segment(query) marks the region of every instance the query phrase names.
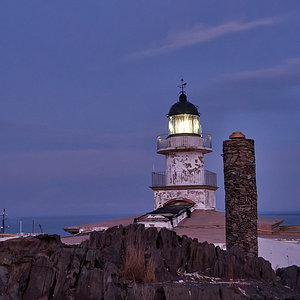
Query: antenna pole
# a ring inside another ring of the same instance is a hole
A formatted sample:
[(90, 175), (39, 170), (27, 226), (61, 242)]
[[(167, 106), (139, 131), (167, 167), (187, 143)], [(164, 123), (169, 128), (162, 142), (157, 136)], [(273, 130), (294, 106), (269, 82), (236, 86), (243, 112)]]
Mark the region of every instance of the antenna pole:
[(3, 209), (2, 218), (2, 232), (4, 235), (5, 231), (5, 214), (6, 216), (5, 212), (5, 208)]

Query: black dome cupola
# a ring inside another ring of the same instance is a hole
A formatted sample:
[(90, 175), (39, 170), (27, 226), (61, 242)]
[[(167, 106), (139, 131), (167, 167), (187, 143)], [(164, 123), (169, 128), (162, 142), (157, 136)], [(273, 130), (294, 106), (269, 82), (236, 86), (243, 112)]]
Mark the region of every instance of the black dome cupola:
[(199, 116), (199, 114), (198, 110), (195, 105), (194, 106), (191, 102), (187, 101), (187, 97), (185, 93), (181, 93), (179, 97), (179, 101), (177, 102), (173, 105), (172, 106), (169, 111), (168, 116), (170, 116), (182, 114), (190, 114)]
[(199, 113), (197, 107), (193, 104), (187, 100), (187, 97), (185, 93), (184, 88), (186, 85), (182, 79), (182, 83), (179, 87), (181, 88), (180, 96), (179, 97), (179, 101), (172, 105), (170, 109), (168, 114), (169, 122), (169, 135), (190, 134), (194, 134), (201, 135), (200, 129), (199, 118)]

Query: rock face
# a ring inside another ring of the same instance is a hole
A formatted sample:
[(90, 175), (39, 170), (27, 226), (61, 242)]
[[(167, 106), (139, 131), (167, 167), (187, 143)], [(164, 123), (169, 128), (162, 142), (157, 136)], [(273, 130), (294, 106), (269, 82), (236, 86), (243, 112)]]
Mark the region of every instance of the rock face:
[(251, 139), (245, 139), (241, 133), (231, 135), (231, 139), (223, 142), (224, 181), (225, 191), (226, 241), (227, 249), (231, 249), (234, 245), (238, 245), (248, 256), (258, 256), (257, 227), (257, 198), (256, 179), (255, 162), (254, 141)]
[(21, 239), (10, 240), (0, 243), (0, 299), (85, 299), (173, 299), (244, 299), (248, 297), (258, 299), (272, 299), (276, 296), (280, 299), (299, 299), (292, 289), (286, 288), (278, 282), (269, 262), (261, 258), (247, 257), (237, 247), (228, 252), (207, 243), (200, 243), (187, 237), (179, 237), (174, 232), (163, 229), (158, 232), (156, 228), (145, 229), (143, 225), (134, 224), (127, 227), (113, 227), (102, 233), (98, 232), (91, 233), (90, 239), (77, 246), (69, 246), (62, 244), (58, 236), (43, 235)]
[(277, 276), (281, 278), (281, 282), (285, 285), (290, 287), (296, 291), (300, 293), (300, 268), (294, 265), (286, 268), (279, 268), (276, 273)]

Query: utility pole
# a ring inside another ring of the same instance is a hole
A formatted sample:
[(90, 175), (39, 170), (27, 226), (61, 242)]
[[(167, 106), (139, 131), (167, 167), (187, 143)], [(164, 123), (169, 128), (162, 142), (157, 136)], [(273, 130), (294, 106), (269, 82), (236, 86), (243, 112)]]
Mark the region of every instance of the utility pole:
[(5, 208), (3, 209), (2, 218), (2, 224), (1, 228), (2, 230), (1, 231), (3, 235), (5, 232), (5, 219), (6, 213), (5, 212)]

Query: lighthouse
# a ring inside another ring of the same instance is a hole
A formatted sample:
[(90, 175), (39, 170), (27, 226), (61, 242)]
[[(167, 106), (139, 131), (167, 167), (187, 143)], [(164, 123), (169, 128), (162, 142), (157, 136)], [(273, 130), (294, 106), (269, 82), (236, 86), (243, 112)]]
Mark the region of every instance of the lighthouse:
[(196, 106), (189, 101), (185, 91), (186, 84), (182, 79), (181, 89), (178, 101), (172, 105), (167, 116), (168, 118), (168, 136), (157, 136), (157, 153), (165, 156), (166, 171), (162, 172), (153, 172), (151, 189), (154, 191), (154, 210), (170, 204), (191, 204), (194, 209), (215, 210), (216, 204), (215, 192), (218, 188), (216, 174), (205, 169), (204, 158), (205, 154), (212, 152), (212, 140), (211, 135), (203, 133), (199, 119), (200, 115)]
[(165, 156), (165, 163), (166, 169), (162, 172), (152, 172), (152, 184), (150, 187), (154, 192), (154, 210), (134, 219), (134, 222), (143, 224), (147, 227), (157, 227), (176, 228), (180, 222), (187, 218), (190, 218), (195, 210), (200, 211), (207, 210), (214, 211), (216, 207), (216, 201), (215, 192), (218, 188), (216, 174), (205, 169), (204, 158), (205, 154), (212, 152), (212, 140), (211, 135), (203, 133), (201, 125), (199, 121), (200, 115), (196, 106), (189, 101), (185, 91), (186, 83), (182, 80), (180, 87), (181, 89), (178, 101), (172, 105), (167, 116), (168, 118), (168, 134), (157, 137), (157, 153)]

